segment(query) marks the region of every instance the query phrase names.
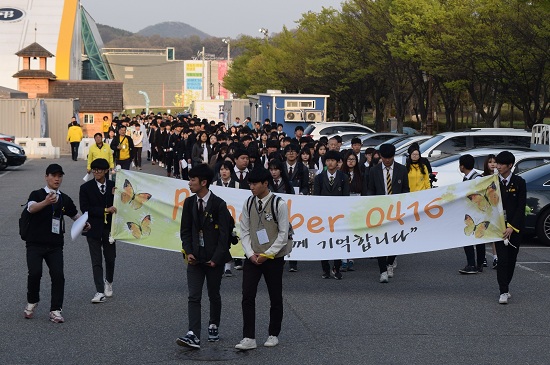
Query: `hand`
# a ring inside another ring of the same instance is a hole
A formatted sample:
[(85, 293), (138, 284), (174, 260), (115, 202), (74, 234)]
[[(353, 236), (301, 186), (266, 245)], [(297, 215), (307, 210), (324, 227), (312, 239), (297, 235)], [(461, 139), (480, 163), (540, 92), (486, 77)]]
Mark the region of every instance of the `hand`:
[(87, 174), (90, 174), (91, 170), (89, 169), (87, 169)]
[(511, 234), (513, 233), (513, 229), (509, 227), (504, 231), (503, 238), (504, 239), (510, 239)]
[(206, 265), (212, 267), (212, 268), (216, 267), (216, 263), (212, 261), (209, 261), (205, 263)]
[(83, 232), (88, 232), (91, 228), (91, 224), (88, 222), (86, 222), (84, 227)]
[(44, 200), (46, 203), (46, 205), (52, 205), (56, 203), (57, 201), (57, 194), (53, 192), (50, 192)]
[(116, 207), (112, 206), (107, 208), (106, 207), (106, 212), (110, 214), (113, 214), (117, 212), (117, 211)]
[(122, 147), (123, 146), (119, 145), (117, 147), (118, 150), (122, 149)]
[(188, 254), (187, 257), (188, 263), (191, 265), (196, 265), (197, 263), (196, 259), (193, 254)]

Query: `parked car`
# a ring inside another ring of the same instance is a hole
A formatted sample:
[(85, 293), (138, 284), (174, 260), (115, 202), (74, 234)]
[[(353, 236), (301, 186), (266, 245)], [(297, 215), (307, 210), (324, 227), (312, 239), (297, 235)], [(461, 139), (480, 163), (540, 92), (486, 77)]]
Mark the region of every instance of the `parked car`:
[[(393, 144), (396, 148), (396, 155), (398, 154), (397, 151), (407, 152), (408, 147), (413, 143), (416, 142), (420, 145), (423, 142), (431, 138), (431, 136), (425, 135), (415, 135), (417, 136), (409, 135), (400, 135), (384, 142), (385, 143), (389, 143)], [(379, 149), (381, 145), (381, 143), (374, 148)]]
[[(358, 137), (362, 142), (362, 146), (361, 151), (363, 152), (369, 147), (374, 147), (396, 137), (401, 137), (405, 135), (387, 132), (383, 132), (381, 133), (366, 134)], [(351, 149), (351, 140), (346, 143), (342, 144), (341, 150)]]
[(14, 143), (15, 141), (15, 136), (4, 134), (0, 133), (0, 140), (1, 140)]
[(308, 125), (304, 131), (304, 135), (312, 138), (316, 140), (323, 136), (327, 136), (336, 134), (340, 134), (344, 132), (362, 132), (362, 134), (375, 133), (375, 131), (370, 128), (363, 125), (357, 123), (347, 122), (321, 122), (317, 123), (313, 123)]
[(25, 162), (27, 157), (23, 148), (17, 144), (4, 141), (0, 141), (0, 150), (4, 155), (7, 158), (8, 166), (17, 166), (21, 165)]
[(8, 165), (7, 159), (4, 154), (0, 151), (0, 171), (5, 170)]
[(476, 148), (504, 148), (515, 149), (516, 147), (525, 148), (530, 148), (531, 133), (523, 130), (508, 128), (478, 128), (469, 130), (457, 132), (446, 132), (438, 134), (423, 143), (419, 149), (423, 157), (434, 158), (444, 155), (456, 154)]
[(550, 246), (550, 164), (546, 164), (523, 172), (518, 175), (525, 179), (527, 192), (526, 206), (525, 233), (530, 234), (535, 234), (544, 245)]
[(343, 133), (339, 133), (328, 136), (327, 135), (328, 139), (329, 139), (336, 136), (340, 136), (342, 139), (342, 144), (349, 142), (351, 143), (351, 139), (364, 135), (364, 132), (345, 132)]
[[(421, 133), (415, 129), (411, 127), (403, 127), (403, 134), (410, 135), (410, 136), (415, 135), (420, 135)], [(390, 132), (397, 133), (397, 130), (393, 130)]]
[[(460, 153), (456, 155), (448, 156), (431, 162), (432, 170), (438, 180), (433, 186), (444, 186), (461, 182), (464, 175), (460, 173), (459, 166)], [(550, 162), (550, 152), (542, 152), (523, 150), (509, 150), (515, 155), (515, 163), (512, 172), (519, 173), (524, 171)], [(474, 168), (478, 173), (482, 174), (484, 169), (484, 164), (486, 157), (490, 154), (496, 155), (502, 151), (510, 149), (474, 149), (466, 152), (473, 156), (475, 161)]]

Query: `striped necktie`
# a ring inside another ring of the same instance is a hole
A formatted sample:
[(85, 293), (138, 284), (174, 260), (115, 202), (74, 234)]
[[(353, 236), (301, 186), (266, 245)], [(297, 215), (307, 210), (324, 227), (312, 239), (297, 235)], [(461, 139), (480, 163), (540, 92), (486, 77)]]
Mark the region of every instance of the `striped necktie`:
[(392, 181), (390, 173), (390, 167), (386, 167), (386, 180), (387, 190), (387, 194), (390, 195), (392, 194)]

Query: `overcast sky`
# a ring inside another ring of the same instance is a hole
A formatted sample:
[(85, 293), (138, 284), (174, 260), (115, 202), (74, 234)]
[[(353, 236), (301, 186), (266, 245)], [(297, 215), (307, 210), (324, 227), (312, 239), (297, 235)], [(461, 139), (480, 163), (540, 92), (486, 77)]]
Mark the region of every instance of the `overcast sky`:
[(342, 0), (246, 0), (225, 1), (221, 0), (159, 0), (153, 1), (119, 0), (81, 0), (82, 5), (98, 23), (136, 32), (148, 26), (167, 21), (180, 21), (188, 24), (212, 36), (222, 37), (227, 36), (235, 38), (240, 34), (255, 36), (263, 36), (258, 32), (259, 28), (267, 28), (270, 33), (276, 33), (282, 30), (284, 24), (290, 29), (295, 27), (295, 22), (301, 18), (301, 14), (309, 11), (318, 12), (324, 7), (332, 7), (340, 10)]

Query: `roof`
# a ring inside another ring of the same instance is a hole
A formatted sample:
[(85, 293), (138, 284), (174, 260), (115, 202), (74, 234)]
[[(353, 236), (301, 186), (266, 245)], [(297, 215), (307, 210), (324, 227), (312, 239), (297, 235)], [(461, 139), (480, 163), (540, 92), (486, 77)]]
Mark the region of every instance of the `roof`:
[(12, 76), (15, 78), (47, 78), (52, 80), (56, 80), (56, 76), (51, 72), (47, 70), (36, 70), (24, 69), (26, 70), (21, 70), (17, 72), (17, 73)]
[(54, 55), (47, 50), (36, 42), (33, 42), (33, 43), (17, 52), (15, 54), (20, 57), (54, 57)]
[(12, 89), (0, 86), (0, 99), (27, 99), (28, 97), (28, 93), (17, 90)]
[(102, 81), (88, 80), (76, 81), (58, 80), (50, 83), (50, 92), (47, 94), (38, 94), (37, 98), (80, 99), (80, 112), (94, 112), (119, 111), (123, 109), (123, 82), (115, 81)]

